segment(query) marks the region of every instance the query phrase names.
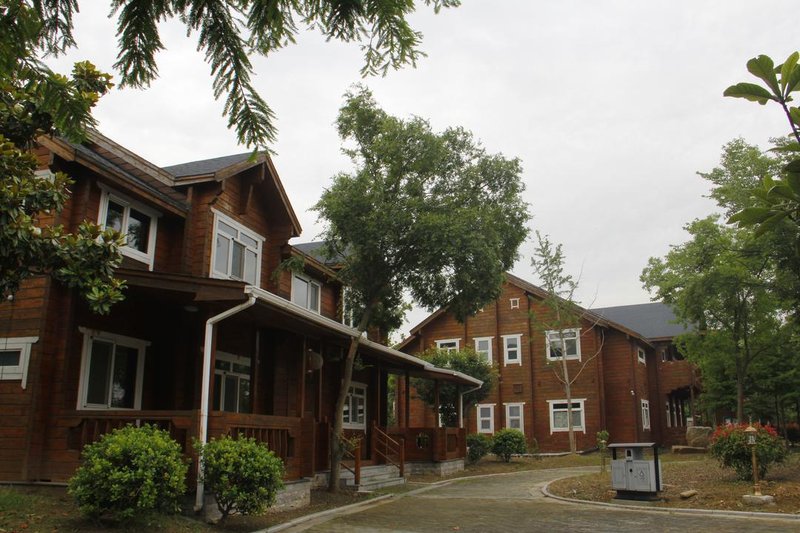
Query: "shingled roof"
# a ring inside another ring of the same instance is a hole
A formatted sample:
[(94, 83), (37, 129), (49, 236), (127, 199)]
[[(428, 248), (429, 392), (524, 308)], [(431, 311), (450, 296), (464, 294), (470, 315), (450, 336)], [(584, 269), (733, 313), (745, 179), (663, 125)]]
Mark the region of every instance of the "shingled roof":
[(218, 171), (232, 165), (246, 161), (252, 154), (252, 152), (243, 153), (184, 163), (163, 167), (163, 169), (178, 178), (188, 176), (195, 176), (209, 174), (213, 174)]
[(639, 304), (593, 309), (593, 312), (607, 319), (621, 324), (641, 334), (650, 340), (667, 339), (693, 330), (677, 322), (676, 317), (671, 307), (661, 302), (650, 302), (652, 303)]

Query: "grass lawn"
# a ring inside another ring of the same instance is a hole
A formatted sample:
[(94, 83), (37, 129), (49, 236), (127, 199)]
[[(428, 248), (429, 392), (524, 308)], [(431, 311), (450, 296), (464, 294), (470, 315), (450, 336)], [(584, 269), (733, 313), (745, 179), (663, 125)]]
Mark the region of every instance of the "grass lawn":
[[(774, 496), (775, 506), (749, 506), (742, 503), (742, 496), (753, 492), (753, 482), (738, 481), (733, 470), (721, 468), (713, 458), (701, 456), (699, 461), (680, 462), (680, 459), (689, 456), (672, 456), (679, 461), (665, 462), (662, 467), (664, 490), (661, 495), (664, 501), (650, 504), (659, 507), (775, 512), (793, 514), (800, 513), (800, 453), (792, 453), (783, 464), (774, 466), (767, 472), (766, 480), (761, 483), (762, 494)], [(550, 491), (556, 495), (593, 501), (614, 502), (615, 491), (611, 490), (610, 471), (565, 479), (550, 484)], [(697, 495), (687, 499), (681, 499), (680, 493), (691, 489), (699, 491)]]

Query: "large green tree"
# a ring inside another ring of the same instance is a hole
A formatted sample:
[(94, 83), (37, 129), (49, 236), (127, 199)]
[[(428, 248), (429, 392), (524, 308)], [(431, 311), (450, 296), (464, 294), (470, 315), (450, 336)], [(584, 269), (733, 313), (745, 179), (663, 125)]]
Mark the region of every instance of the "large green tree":
[[(158, 76), (157, 53), (164, 49), (159, 30), (159, 23), (176, 18), (186, 25), (187, 35), (196, 34), (198, 50), (204, 54), (211, 71), (214, 96), (225, 100), (223, 111), (230, 127), (235, 129), (240, 143), (253, 147), (265, 147), (274, 140), (276, 131), (273, 111), (252, 84), (253, 68), (251, 58), (255, 55), (266, 56), (294, 42), (299, 29), (317, 29), (329, 40), (360, 43), (365, 59), (362, 75), (385, 74), (388, 70), (415, 64), (424, 54), (420, 49), (422, 34), (411, 27), (407, 17), (416, 9), (414, 0), (119, 0), (83, 2), (76, 0), (0, 0), (0, 4), (10, 17), (19, 7), (35, 9), (42, 22), (36, 49), (51, 53), (60, 53), (76, 45), (72, 20), (80, 5), (96, 9), (110, 9), (112, 17), (116, 17), (118, 56), (114, 67), (120, 75), (121, 86), (146, 87)], [(421, 0), (437, 12), (443, 7), (459, 6), (459, 0)], [(6, 55), (10, 50), (3, 49), (0, 54)]]
[(696, 329), (677, 338), (681, 351), (700, 368), (704, 379), (721, 384), (727, 376), (735, 378), (736, 416), (740, 421), (744, 419), (746, 388), (755, 361), (780, 346), (775, 337), (781, 327), (779, 301), (770, 289), (773, 284), (773, 269), (765, 241), (755, 239), (752, 230), (734, 228), (721, 224), (715, 215), (686, 225), (691, 240), (681, 245), (674, 246), (664, 258), (651, 258), (641, 277), (644, 286), (657, 298), (672, 306), (679, 320)]
[(113, 277), (113, 269), (120, 264), (121, 258), (118, 248), (123, 242), (119, 234), (111, 230), (102, 231), (96, 224), (82, 223), (74, 234), (66, 233), (61, 225), (51, 225), (47, 217), (60, 211), (68, 197), (70, 181), (64, 173), (36, 174), (37, 160), (29, 151), (39, 135), (59, 133), (78, 141), (92, 123), (91, 109), (99, 98), (111, 87), (109, 75), (97, 71), (89, 62), (77, 63), (69, 77), (54, 73), (37, 60), (36, 54), (45, 28), (36, 11), (19, 2), (2, 2), (0, 13), (0, 145), (0, 298), (14, 296), (24, 279), (34, 275), (48, 274), (84, 295), (93, 310), (103, 313), (122, 298), (122, 283)]
[[(520, 160), (487, 154), (466, 130), (454, 127), (437, 134), (421, 117), (405, 120), (392, 116), (380, 109), (368, 89), (358, 88), (347, 94), (337, 119), (338, 132), (345, 143), (344, 151), (353, 161), (354, 171), (336, 175), (315, 207), (326, 228), (323, 234), (328, 255), (342, 260), (339, 275), (348, 288), (349, 301), (359, 333), (376, 326), (385, 330), (399, 327), (405, 307), (403, 294), (407, 292), (420, 305), (430, 309), (445, 307), (462, 320), (499, 296), (504, 272), (514, 264), (518, 248), (527, 235), (528, 207), (521, 197), (523, 189)], [(330, 490), (337, 490), (341, 455), (342, 416), (358, 345), (358, 336), (354, 336), (345, 359), (332, 436)]]
[[(481, 386), (464, 394), (463, 399), (463, 406), (474, 406), (487, 397), (496, 383), (497, 377), (497, 370), (485, 357), (470, 348), (459, 350), (445, 350), (432, 348), (421, 353), (419, 357), (440, 368), (446, 368), (454, 370), (483, 381)], [(445, 427), (458, 427), (459, 386), (451, 383), (439, 384), (438, 393), (439, 416)], [(421, 378), (415, 378), (412, 383), (420, 398), (428, 405), (435, 406), (437, 399), (437, 386), (432, 380)]]

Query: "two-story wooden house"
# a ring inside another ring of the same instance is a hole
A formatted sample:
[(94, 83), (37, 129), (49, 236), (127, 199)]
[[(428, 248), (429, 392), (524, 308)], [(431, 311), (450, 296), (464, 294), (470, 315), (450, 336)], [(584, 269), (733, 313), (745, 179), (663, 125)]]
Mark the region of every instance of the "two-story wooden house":
[[(321, 479), (329, 466), (328, 442), (341, 375), (343, 353), (353, 337), (359, 339), (362, 364), (355, 372), (344, 414), (348, 434), (362, 437), (361, 456), (365, 461), (387, 462), (375, 448), (387, 438), (387, 375), (417, 376), (475, 386), (477, 380), (433, 365), (362, 337), (341, 320), (342, 288), (329, 266), (288, 243), (302, 231), (273, 164), (267, 155), (242, 154), (159, 168), (94, 131), (82, 145), (55, 138), (42, 138), (36, 152), (42, 171), (65, 171), (75, 180), (68, 203), (61, 212), (43, 216), (43, 222), (62, 224), (71, 231), (84, 219), (117, 229), (127, 237), (123, 265), (115, 274), (126, 281), (125, 299), (104, 316), (93, 314), (78, 294), (44, 277), (30, 279), (11, 301), (0, 303), (0, 481), (65, 481), (75, 472), (82, 447), (117, 426), (152, 422), (169, 431), (191, 457), (192, 441), (224, 434), (252, 436), (266, 444), (285, 461), (287, 481)], [(418, 460), (437, 461), (464, 458), (464, 431), (405, 426), (391, 430)], [(439, 436), (440, 447), (418, 448), (416, 437), (422, 432)], [(283, 260), (293, 256), (303, 259), (304, 271), (276, 270)], [(197, 463), (191, 470), (194, 483)]]
[[(668, 338), (652, 337), (598, 312), (583, 310), (579, 324), (559, 332), (548, 328), (547, 323), (553, 324), (550, 310), (543, 301), (547, 294), (543, 289), (508, 273), (501, 296), (461, 324), (443, 308), (437, 311), (412, 329), (409, 336), (397, 348), (415, 355), (431, 347), (446, 349), (473, 348), (498, 368), (499, 381), (487, 398), (466, 412), (468, 431), (490, 433), (505, 427), (522, 430), (530, 443), (535, 439), (541, 452), (569, 451), (568, 431), (571, 422), (579, 451), (596, 447), (596, 432), (606, 429), (614, 442), (667, 441), (666, 435), (655, 416), (661, 412), (661, 394), (653, 394), (666, 386), (674, 390), (678, 384), (667, 385), (661, 374), (666, 363), (662, 361), (664, 345), (669, 346)], [(411, 423), (436, 424), (435, 410), (412, 398)], [(558, 369), (566, 357), (572, 387), (572, 421), (568, 417), (568, 405)], [(659, 411), (653, 407), (659, 397)]]

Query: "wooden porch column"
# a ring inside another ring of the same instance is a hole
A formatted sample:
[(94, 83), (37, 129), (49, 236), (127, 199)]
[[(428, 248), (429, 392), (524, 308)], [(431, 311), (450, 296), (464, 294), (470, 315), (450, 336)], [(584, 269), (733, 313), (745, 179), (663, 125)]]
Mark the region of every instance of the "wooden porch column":
[(434, 412), (435, 420), (434, 427), (438, 428), (441, 426), (440, 421), (440, 384), (439, 380), (434, 380), (434, 398), (435, 414)]
[(463, 428), (464, 424), (463, 423), (463, 394), (460, 383), (457, 387), (457, 395), (458, 399), (457, 406), (457, 420), (458, 428)]
[(260, 329), (256, 327), (254, 339), (254, 346), (252, 351), (250, 379), (251, 413), (257, 414), (261, 414), (260, 404), (258, 403), (259, 397), (260, 355)]
[(298, 408), (298, 412), (297, 416), (302, 418), (305, 413), (305, 397), (306, 375), (306, 368), (308, 345), (307, 338), (303, 337), (301, 360), (299, 367), (298, 388), (298, 399), (297, 404)]
[(405, 396), (404, 400), (405, 422), (405, 427), (407, 430), (410, 426), (410, 375), (409, 371), (406, 371), (404, 377)]

